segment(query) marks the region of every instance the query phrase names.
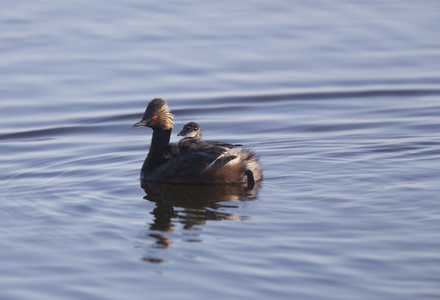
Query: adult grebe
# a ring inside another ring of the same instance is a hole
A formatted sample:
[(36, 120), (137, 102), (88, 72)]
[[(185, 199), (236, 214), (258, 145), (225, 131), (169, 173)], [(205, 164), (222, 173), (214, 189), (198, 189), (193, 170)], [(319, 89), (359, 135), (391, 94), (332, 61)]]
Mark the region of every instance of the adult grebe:
[(150, 182), (194, 184), (214, 184), (247, 183), (252, 186), (258, 181), (262, 179), (262, 172), (258, 157), (252, 150), (246, 148), (238, 150), (236, 149), (227, 149), (218, 145), (209, 145), (183, 153), (177, 155), (168, 159), (163, 156), (170, 147), (169, 141), (173, 125), (173, 116), (169, 110), (166, 101), (160, 98), (155, 98), (149, 103), (141, 121), (134, 124), (133, 127), (143, 126), (153, 128), (153, 133), (149, 152), (145, 160), (141, 170), (141, 179)]

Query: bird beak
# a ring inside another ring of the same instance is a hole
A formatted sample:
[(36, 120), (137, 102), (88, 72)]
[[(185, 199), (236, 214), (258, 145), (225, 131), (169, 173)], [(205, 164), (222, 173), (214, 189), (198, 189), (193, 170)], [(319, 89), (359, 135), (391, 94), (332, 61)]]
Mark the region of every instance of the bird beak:
[(132, 125), (132, 127), (146, 126), (146, 123), (148, 123), (144, 120), (142, 120)]
[(186, 136), (187, 132), (188, 131), (184, 129), (183, 128), (177, 136)]

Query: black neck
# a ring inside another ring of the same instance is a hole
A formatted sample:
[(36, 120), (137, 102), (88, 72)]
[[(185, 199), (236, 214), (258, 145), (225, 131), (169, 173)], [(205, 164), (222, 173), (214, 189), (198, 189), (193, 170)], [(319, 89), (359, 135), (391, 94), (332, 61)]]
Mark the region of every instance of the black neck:
[(156, 129), (153, 132), (150, 148), (148, 155), (145, 160), (143, 168), (142, 168), (144, 172), (150, 172), (166, 161), (163, 157), (163, 154), (170, 141), (171, 129), (165, 130)]

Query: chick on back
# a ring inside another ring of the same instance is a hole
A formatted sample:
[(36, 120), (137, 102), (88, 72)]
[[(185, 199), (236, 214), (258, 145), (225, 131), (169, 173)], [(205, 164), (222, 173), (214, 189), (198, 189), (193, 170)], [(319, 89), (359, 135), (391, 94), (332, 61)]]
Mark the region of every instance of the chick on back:
[(201, 139), (202, 133), (201, 127), (195, 122), (189, 122), (183, 126), (183, 128), (178, 135), (184, 137), (179, 141), (178, 145), (181, 153), (184, 153), (190, 151), (195, 151), (200, 150), (204, 148), (215, 147), (220, 147), (227, 151), (234, 148), (243, 146), (239, 144), (231, 144), (223, 142), (215, 141), (205, 141)]

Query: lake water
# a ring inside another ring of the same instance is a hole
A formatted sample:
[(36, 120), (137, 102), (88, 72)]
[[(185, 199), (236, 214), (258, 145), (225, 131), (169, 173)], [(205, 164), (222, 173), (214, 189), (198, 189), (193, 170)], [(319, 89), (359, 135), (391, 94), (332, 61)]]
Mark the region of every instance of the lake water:
[[(438, 1), (227, 1), (216, 3), (201, 1), (175, 1), (164, 3), (113, 0), (102, 3), (86, 1), (12, 1), (3, 3), (0, 18), (0, 198), (0, 299), (241, 299), (440, 299), (440, 5)], [(252, 146), (261, 157), (265, 179), (250, 192), (235, 186), (196, 187), (157, 185), (140, 186), (139, 172), (150, 143), (152, 129), (131, 127), (142, 115), (149, 100), (156, 97), (165, 98), (176, 117), (172, 141), (178, 141), (177, 133), (186, 122), (195, 121), (202, 126), (205, 138)]]

